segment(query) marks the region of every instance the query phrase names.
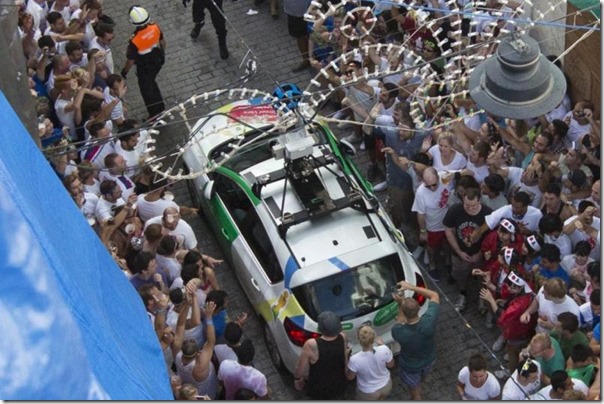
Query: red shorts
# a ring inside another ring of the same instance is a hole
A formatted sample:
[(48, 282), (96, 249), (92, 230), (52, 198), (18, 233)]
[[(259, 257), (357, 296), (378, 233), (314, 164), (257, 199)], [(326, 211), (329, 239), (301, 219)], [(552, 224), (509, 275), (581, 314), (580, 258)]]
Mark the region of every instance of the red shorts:
[(445, 231), (438, 231), (434, 232), (428, 231), (427, 240), (427, 246), (431, 248), (438, 248), (442, 245), (446, 238), (446, 236)]

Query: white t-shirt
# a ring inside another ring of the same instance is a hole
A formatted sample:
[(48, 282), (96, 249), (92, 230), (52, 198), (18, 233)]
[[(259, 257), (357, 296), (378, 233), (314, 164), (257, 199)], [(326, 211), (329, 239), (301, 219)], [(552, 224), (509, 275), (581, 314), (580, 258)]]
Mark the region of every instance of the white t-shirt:
[(61, 123), (61, 125), (69, 127), (69, 133), (72, 140), (77, 138), (76, 132), (75, 115), (75, 109), (70, 112), (65, 112), (65, 108), (74, 101), (65, 99), (64, 99), (59, 96), (55, 102), (55, 110), (57, 117)]
[(163, 215), (164, 210), (169, 207), (172, 207), (179, 211), (179, 206), (174, 201), (166, 200), (161, 198), (154, 202), (150, 202), (145, 199), (146, 194), (140, 196), (137, 200), (137, 211), (140, 218), (145, 222), (150, 219), (154, 217)]
[[(530, 400), (556, 400), (549, 396), (552, 389), (552, 385), (548, 385), (540, 390), (536, 393), (530, 396)], [(578, 379), (572, 378), (573, 385), (573, 390), (582, 392), (587, 396), (589, 389), (585, 384), (585, 383)]]
[[(123, 103), (120, 99), (111, 112), (111, 116), (110, 117), (112, 120), (125, 119), (123, 111)], [(104, 101), (107, 104), (111, 103), (114, 100), (118, 98), (110, 94), (110, 88), (106, 86), (103, 91)]]
[(121, 206), (126, 204), (123, 198), (119, 198), (116, 202), (109, 202), (103, 198), (99, 198), (96, 206), (95, 213), (97, 219), (100, 224), (114, 217), (113, 208)]
[[(83, 47), (88, 50), (92, 41), (96, 36), (94, 29), (91, 22), (87, 21), (85, 27), (84, 31)], [(79, 19), (81, 15), (82, 11), (81, 9), (76, 9), (71, 15), (71, 19)]]
[[(205, 341), (205, 336), (203, 327), (203, 323), (202, 323), (192, 328), (185, 329), (183, 340), (184, 342), (188, 339), (195, 339), (199, 347), (202, 347)], [(176, 330), (177, 320), (178, 322), (179, 313), (174, 310), (172, 306), (166, 316), (166, 325), (170, 327), (174, 330)], [(187, 319), (190, 319), (192, 315), (192, 310), (190, 307), (188, 310)]]
[(573, 116), (573, 111), (571, 110), (565, 115), (563, 119), (566, 119), (570, 117), (570, 121), (569, 128), (567, 134), (565, 138), (565, 142), (569, 147), (572, 141), (577, 142), (584, 135), (590, 132), (590, 124), (582, 125), (575, 120)]
[[(600, 254), (601, 249), (598, 240), (592, 239), (589, 235), (582, 231), (576, 229), (569, 235), (573, 249), (579, 241), (585, 240), (589, 242), (593, 247), (589, 256), (595, 260), (599, 260)], [(596, 229), (600, 229), (600, 218), (594, 216), (591, 226)], [(571, 217), (564, 222), (564, 226), (565, 226), (575, 220), (579, 216), (577, 215)]]
[[(558, 322), (557, 318), (559, 314), (566, 312), (570, 312), (574, 314), (579, 318), (580, 316), (579, 307), (575, 301), (567, 295), (565, 295), (563, 303), (557, 304), (552, 301), (546, 299), (544, 295), (544, 287), (541, 287), (537, 294), (538, 310), (538, 316), (546, 316), (548, 320), (554, 323), (554, 324)], [(546, 329), (538, 324), (536, 327), (536, 333), (549, 333), (551, 330)]]
[(514, 217), (512, 210), (512, 205), (505, 205), (485, 217), (485, 222), (492, 231), (500, 222), (503, 218), (512, 219), (517, 223), (521, 223), (525, 225), (527, 229), (533, 232), (538, 232), (538, 224), (542, 216), (542, 212), (538, 209), (532, 206), (528, 206), (525, 215), (521, 218)]
[(446, 185), (442, 183), (442, 180), (439, 180), (439, 185), (436, 191), (434, 192), (426, 187), (424, 183), (423, 183), (418, 187), (412, 207), (412, 211), (425, 215), (426, 227), (427, 230), (433, 232), (446, 230), (443, 223), (448, 207), (448, 200), (451, 194), (452, 180)]
[(467, 161), (463, 154), (453, 150), (454, 154), (454, 158), (450, 164), (444, 165), (438, 145), (433, 145), (428, 151), (432, 157), (433, 161), (433, 167), (438, 171), (451, 171), (460, 170), (466, 167)]
[(99, 174), (99, 179), (101, 182), (105, 180), (112, 180), (116, 182), (120, 187), (122, 191), (122, 199), (127, 200), (130, 195), (134, 193), (135, 187), (135, 183), (131, 178), (126, 175), (121, 175), (117, 176), (112, 174), (107, 171), (101, 171)]
[(469, 400), (489, 400), (499, 395), (501, 391), (500, 385), (497, 379), (492, 373), (487, 371), (488, 376), (482, 387), (478, 388), (471, 385), (470, 380), (470, 371), (468, 366), (464, 366), (460, 371), (458, 375), (458, 382), (465, 384), (464, 393)]
[(80, 156), (81, 160), (88, 159), (96, 169), (101, 170), (105, 169), (105, 165), (104, 160), (107, 155), (115, 152), (114, 143), (110, 141), (106, 143), (93, 145), (93, 143), (87, 144), (87, 148), (81, 151)]
[(115, 144), (115, 152), (121, 155), (125, 160), (127, 168), (126, 173), (129, 176), (135, 176), (141, 171), (140, 154), (137, 149), (130, 150), (132, 151), (124, 150), (119, 140)]
[(531, 395), (538, 391), (540, 387), (540, 383), (541, 369), (540, 364), (536, 361), (534, 361), (538, 369), (537, 373), (538, 375), (537, 379), (533, 382), (525, 386), (520, 385), (518, 381), (518, 370), (515, 370), (511, 377), (507, 380), (503, 388), (502, 393), (502, 400), (513, 401), (526, 399), (527, 395)]
[[(570, 275), (573, 269), (578, 267), (576, 261), (576, 255), (574, 254), (565, 255), (560, 264), (560, 266)], [(585, 272), (586, 270), (587, 265), (594, 261), (591, 257), (588, 257), (587, 262), (584, 266), (579, 267), (580, 269), (581, 267), (582, 272)]]
[(381, 345), (374, 348), (374, 352), (370, 351), (361, 351), (351, 356), (347, 367), (352, 371), (356, 373), (357, 387), (362, 393), (372, 393), (386, 386), (390, 379), (390, 372), (386, 365), (389, 362), (393, 359), (393, 352), (385, 345)]
[(238, 361), (237, 355), (234, 350), (230, 346), (226, 344), (219, 344), (215, 345), (214, 349), (214, 353), (216, 356), (219, 366), (223, 361), (228, 360)]
[(266, 376), (258, 370), (250, 366), (245, 366), (240, 364), (236, 361), (230, 360), (226, 360), (221, 363), (218, 374), (218, 380), (223, 381), (225, 386), (226, 391), (225, 400), (233, 400), (237, 391), (243, 387), (253, 391), (257, 396), (261, 397), (266, 396), (268, 392), (268, 388)]
[(490, 174), (488, 165), (484, 165), (479, 167), (475, 166), (472, 162), (468, 160), (467, 162), (466, 169), (470, 170), (473, 174), (474, 177), (479, 184), (483, 183), (485, 178)]
[(176, 278), (180, 277), (180, 273), (182, 269), (182, 265), (180, 263), (175, 257), (171, 257), (163, 256), (157, 253), (155, 256), (158, 266), (162, 269), (164, 273), (168, 275), (170, 286)]
[(538, 185), (529, 186), (521, 181), (521, 177), (524, 170), (519, 167), (508, 167), (508, 173), (509, 187), (510, 191), (507, 195), (511, 195), (518, 191), (524, 191), (531, 197), (531, 201), (530, 205), (538, 209), (541, 205), (542, 193)]
[(94, 183), (90, 185), (86, 184), (83, 184), (85, 192), (91, 193), (97, 196), (100, 196), (100, 183), (97, 178), (92, 178), (93, 182)]
[(560, 251), (560, 256), (563, 257), (568, 255), (572, 253), (572, 249), (571, 242), (570, 238), (566, 235), (562, 233), (558, 237), (554, 237), (550, 235), (544, 235), (544, 243), (548, 243), (556, 245)]
[[(178, 242), (179, 248), (184, 248), (189, 250), (194, 249), (197, 245), (197, 240), (194, 232), (190, 225), (181, 218), (178, 223), (175, 229), (168, 232), (168, 234), (176, 236)], [(162, 215), (154, 217), (148, 220), (145, 224), (145, 229), (151, 224), (157, 223), (161, 225), (162, 221), (163, 213)]]
[(102, 44), (98, 41), (98, 37), (95, 36), (90, 43), (89, 50), (93, 49), (97, 49), (105, 51), (105, 58), (104, 63), (112, 75), (114, 72), (114, 63), (112, 53), (110, 47)]

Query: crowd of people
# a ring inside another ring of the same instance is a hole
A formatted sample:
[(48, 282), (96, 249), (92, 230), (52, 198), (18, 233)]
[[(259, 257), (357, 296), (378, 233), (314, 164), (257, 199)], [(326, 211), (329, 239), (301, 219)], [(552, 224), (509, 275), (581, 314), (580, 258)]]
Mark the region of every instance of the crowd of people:
[[(351, 134), (343, 138), (360, 146), (372, 163), (367, 174), (376, 192), (387, 192), (386, 207), (395, 225), (402, 231), (411, 250), (423, 257), (430, 277), (435, 283), (444, 279), (458, 290), (454, 308), (462, 314), (471, 306), (485, 317), (486, 327), (501, 330), (491, 350), (499, 352), (506, 348), (507, 369), (490, 374), (484, 355), (474, 355), (459, 373), (457, 391), (462, 399), (525, 398), (556, 399), (567, 396), (599, 397), (600, 309), (600, 126), (590, 99), (570, 100), (569, 91), (554, 109), (528, 119), (508, 119), (480, 111), (480, 106), (458, 89), (460, 84), (445, 81), (451, 64), (450, 44), (458, 40), (467, 46), (485, 43), (477, 52), (496, 52), (496, 39), (519, 13), (520, 3), (488, 1), (470, 16), (447, 12), (449, 6), (440, 0), (424, 1), (426, 15), (409, 6), (378, 5), (372, 10), (377, 22), (369, 35), (350, 35), (351, 30), (370, 26), (361, 10), (355, 16), (353, 5), (330, 14), (328, 6), (317, 7), (309, 38), (309, 66), (322, 74), (315, 77), (324, 88), (345, 83), (349, 86), (337, 87), (331, 100), (340, 129)], [(412, 345), (402, 346), (400, 361), (402, 382), (409, 387), (413, 398), (420, 398), (417, 382), (429, 368), (430, 351)], [(441, 81), (428, 86), (413, 64), (421, 63), (420, 56)], [(398, 46), (373, 47), (378, 43), (405, 46), (408, 51), (400, 53)], [(478, 296), (470, 296), (472, 283), (479, 283)], [(408, 358), (407, 346), (424, 357)], [(367, 78), (374, 71), (383, 71), (383, 79)], [(548, 58), (561, 68), (554, 54)], [(410, 378), (409, 366), (417, 372)]]
[[(405, 5), (375, 4), (376, 25), (370, 33), (353, 40), (341, 26), (350, 8), (345, 8), (326, 18), (319, 12), (312, 24), (303, 19), (312, 2), (283, 0), (290, 34), (295, 39), (303, 61), (293, 71), (312, 69), (323, 72), (320, 84), (326, 88), (353, 79), (351, 86), (336, 89), (329, 99), (347, 141), (358, 144), (371, 161), (367, 176), (377, 192), (387, 192), (386, 207), (394, 224), (403, 232), (410, 249), (423, 254), (430, 278), (436, 283), (444, 279), (458, 289), (455, 308), (463, 314), (474, 301), (487, 326), (501, 331), (491, 350), (499, 352), (506, 348), (507, 371), (489, 372), (484, 354), (474, 354), (460, 371), (455, 389), (462, 399), (599, 398), (600, 305), (600, 124), (590, 100), (571, 100), (567, 94), (554, 110), (528, 120), (507, 119), (484, 112), (468, 97), (448, 97), (449, 85), (428, 86), (427, 97), (421, 97), (422, 77), (411, 73), (389, 74), (382, 79), (368, 80), (362, 78), (367, 71), (391, 72), (412, 65), (419, 54), (440, 77), (445, 73), (447, 43), (457, 40), (488, 45), (518, 13), (518, 3), (489, 0), (470, 17), (451, 13), (445, 1), (425, 0), (425, 16)], [(30, 0), (21, 4), (18, 26), (39, 121), (39, 135), (52, 167), (77, 205), (141, 297), (162, 348), (176, 399), (247, 399), (272, 397), (266, 377), (254, 367), (255, 344), (242, 333), (246, 315), (231, 320), (227, 314), (228, 296), (218, 283), (214, 270), (222, 261), (200, 252), (195, 232), (183, 217), (197, 214), (197, 208), (175, 204), (169, 181), (158, 181), (145, 163), (152, 134), (131, 116), (124, 101), (129, 70), (135, 65), (142, 96), (150, 118), (164, 111), (163, 98), (155, 79), (165, 60), (164, 34), (142, 6), (131, 6), (128, 14), (135, 31), (127, 46), (125, 67), (117, 75), (111, 49), (115, 25), (98, 0)], [(393, 354), (368, 325), (357, 330), (361, 350), (352, 356), (338, 318), (328, 311), (318, 316), (321, 337), (306, 341), (295, 374), (295, 387), (313, 398), (341, 398), (348, 380), (356, 380), (357, 400), (387, 399), (392, 391)], [(414, 399), (421, 399), (421, 384), (437, 359), (434, 337), (440, 302), (438, 293), (400, 281), (397, 287), (424, 295), (430, 301), (422, 316), (416, 301), (394, 293), (400, 312), (391, 335), (403, 347), (398, 358), (401, 379)], [(209, 6), (223, 60), (228, 57), (223, 13), (213, 9), (217, 3), (193, 0), (194, 39), (204, 25), (204, 9)], [(384, 47), (383, 54), (364, 46), (378, 43), (408, 46), (410, 51), (393, 57), (397, 48)], [(469, 296), (472, 282), (481, 282), (479, 296)], [(339, 56), (357, 47), (356, 57), (342, 60)], [(271, 14), (277, 18), (276, 2), (271, 1)], [(329, 63), (340, 59), (338, 69)]]

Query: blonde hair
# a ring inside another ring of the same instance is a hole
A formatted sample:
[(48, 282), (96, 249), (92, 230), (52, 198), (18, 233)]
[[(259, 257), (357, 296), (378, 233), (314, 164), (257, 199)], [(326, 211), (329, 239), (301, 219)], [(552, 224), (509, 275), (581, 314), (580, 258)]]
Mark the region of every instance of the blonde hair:
[(196, 387), (192, 384), (186, 383), (188, 384), (183, 384), (180, 390), (180, 395), (179, 399), (184, 400), (196, 400), (196, 397), (199, 393)]
[(68, 89), (70, 89), (71, 85), (71, 81), (73, 78), (70, 72), (66, 74), (55, 76), (55, 80), (54, 87), (56, 88), (60, 91)]
[(358, 336), (359, 344), (364, 348), (372, 347), (375, 340), (376, 334), (374, 330), (371, 326), (366, 325), (361, 327), (358, 331)]
[(555, 277), (550, 279), (546, 280), (543, 286), (544, 288), (544, 292), (548, 294), (548, 296), (555, 298), (562, 298), (566, 295), (567, 289), (565, 283), (559, 278)]
[(443, 131), (438, 135), (437, 144), (439, 144), (441, 140), (446, 140), (452, 147), (455, 143), (455, 139), (453, 133), (452, 133), (448, 131)]
[(78, 82), (79, 85), (81, 86), (88, 83), (83, 82), (85, 81), (89, 81), (90, 77), (89, 73), (86, 69), (79, 67), (78, 67), (71, 72), (73, 76)]

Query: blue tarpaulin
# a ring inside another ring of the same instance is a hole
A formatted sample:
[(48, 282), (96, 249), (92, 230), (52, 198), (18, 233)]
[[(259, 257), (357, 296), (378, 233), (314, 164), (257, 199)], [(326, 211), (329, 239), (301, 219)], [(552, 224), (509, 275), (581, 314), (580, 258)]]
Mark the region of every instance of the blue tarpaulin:
[(168, 373), (159, 344), (140, 297), (117, 266), (74, 203), (1, 92), (0, 93), (0, 260), (0, 330), (0, 400), (73, 400), (96, 399), (131, 400), (172, 400)]

